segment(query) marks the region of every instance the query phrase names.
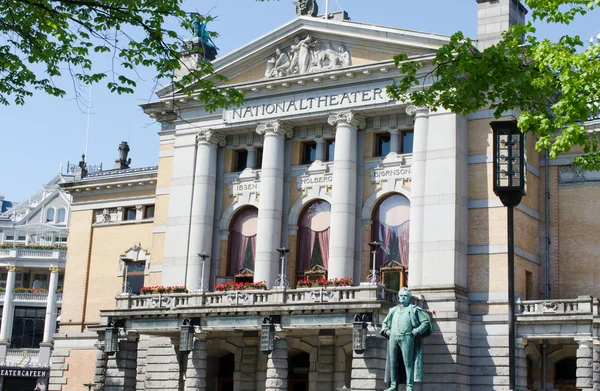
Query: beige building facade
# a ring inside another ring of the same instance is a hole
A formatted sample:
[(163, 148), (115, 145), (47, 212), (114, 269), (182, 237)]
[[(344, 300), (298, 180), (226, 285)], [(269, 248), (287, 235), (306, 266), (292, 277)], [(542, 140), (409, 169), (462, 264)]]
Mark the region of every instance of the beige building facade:
[[(227, 84), (245, 93), (244, 105), (210, 114), (198, 100), (168, 88), (159, 91), (157, 101), (142, 106), (147, 114), (161, 123), (158, 167), (105, 171), (64, 186), (73, 198), (67, 268), (60, 333), (56, 334), (49, 390), (73, 391), (90, 382), (99, 390), (334, 390), (345, 386), (354, 390), (383, 390), (386, 344), (379, 334), (381, 320), (397, 302), (396, 291), (408, 285), (418, 303), (432, 312), (436, 332), (424, 342), (425, 390), (508, 390), (507, 210), (494, 194), (492, 184), (492, 112), (484, 110), (464, 116), (390, 100), (384, 88), (399, 78), (392, 57), (401, 51), (422, 62), (427, 73), (436, 50), (450, 37), (354, 22), (340, 13), (328, 18), (302, 16), (214, 62), (215, 70), (229, 78)], [(598, 311), (594, 261), (595, 203), (598, 174), (578, 171), (571, 166), (576, 151), (551, 162), (534, 150), (535, 139), (527, 137), (527, 193), (515, 212), (515, 236), (518, 337), (518, 390), (599, 390), (596, 318)], [(526, 11), (517, 0), (479, 1), (479, 43), (483, 49), (498, 40), (502, 28), (524, 19)], [(516, 113), (506, 113), (500, 120), (516, 119)]]

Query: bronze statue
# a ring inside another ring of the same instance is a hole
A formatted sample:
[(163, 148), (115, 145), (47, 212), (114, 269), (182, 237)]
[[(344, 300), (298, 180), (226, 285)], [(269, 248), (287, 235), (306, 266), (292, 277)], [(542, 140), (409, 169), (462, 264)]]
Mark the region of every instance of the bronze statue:
[(193, 31), (192, 35), (189, 40), (193, 42), (197, 42), (201, 46), (204, 53), (203, 53), (206, 59), (211, 61), (215, 59), (218, 51), (218, 49), (210, 36), (206, 27), (206, 22), (203, 21), (201, 15), (197, 14), (194, 14), (192, 23)]
[(385, 381), (390, 383), (390, 387), (385, 391), (396, 391), (400, 377), (398, 371), (399, 364), (398, 355), (402, 354), (406, 375), (406, 391), (413, 391), (414, 382), (422, 382), (423, 377), (422, 360), (422, 339), (433, 332), (433, 326), (429, 314), (421, 308), (410, 303), (411, 299), (411, 292), (404, 286), (399, 293), (399, 305), (391, 309), (383, 322), (381, 334), (388, 339), (388, 346), (385, 376)]

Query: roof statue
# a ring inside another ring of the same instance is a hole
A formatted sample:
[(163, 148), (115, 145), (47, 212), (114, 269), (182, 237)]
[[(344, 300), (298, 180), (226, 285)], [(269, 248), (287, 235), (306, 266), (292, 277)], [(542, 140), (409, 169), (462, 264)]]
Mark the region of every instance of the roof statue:
[(318, 5), (316, 0), (299, 0), (296, 4), (296, 14), (299, 16), (309, 16), (316, 17), (318, 13)]
[(207, 60), (211, 61), (215, 59), (217, 54), (218, 48), (215, 44), (210, 35), (206, 27), (206, 22), (202, 18), (200, 14), (195, 13), (192, 17), (193, 18), (192, 23), (193, 31), (192, 35), (188, 40), (193, 44), (197, 44), (202, 47), (204, 56)]

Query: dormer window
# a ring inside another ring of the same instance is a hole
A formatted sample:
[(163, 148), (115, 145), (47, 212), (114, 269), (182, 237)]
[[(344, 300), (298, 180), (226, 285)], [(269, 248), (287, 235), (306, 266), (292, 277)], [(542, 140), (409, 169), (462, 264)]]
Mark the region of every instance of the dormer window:
[(48, 223), (53, 223), (55, 219), (55, 209), (51, 207), (46, 210), (46, 217), (45, 222)]
[(59, 208), (57, 214), (56, 224), (57, 223), (64, 223), (66, 219), (66, 209), (64, 208)]

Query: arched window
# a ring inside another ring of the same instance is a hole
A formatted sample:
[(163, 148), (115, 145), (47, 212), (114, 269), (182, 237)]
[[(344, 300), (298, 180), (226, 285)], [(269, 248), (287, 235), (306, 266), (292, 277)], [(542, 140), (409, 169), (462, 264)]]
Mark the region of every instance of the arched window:
[(385, 263), (391, 261), (395, 261), (404, 266), (408, 265), (409, 226), (410, 214), (410, 202), (406, 197), (396, 194), (388, 197), (383, 200), (374, 211), (373, 222), (373, 237), (372, 239), (382, 243), (377, 253), (376, 262), (376, 266), (379, 267)]
[(47, 209), (46, 214), (46, 222), (54, 222), (55, 213), (55, 209), (52, 207), (51, 207)]
[(230, 227), (229, 256), (229, 262), (228, 275), (233, 276), (239, 271), (245, 269), (254, 271), (254, 266), (256, 250), (256, 242), (258, 215), (258, 209), (254, 207), (247, 207), (238, 213), (233, 220)]
[(63, 223), (65, 222), (66, 214), (66, 209), (64, 208), (59, 208), (57, 214), (57, 218), (56, 223)]
[(297, 274), (301, 275), (311, 266), (317, 265), (328, 269), (330, 233), (330, 223), (331, 207), (328, 202), (320, 200), (313, 203), (305, 208), (300, 218), (298, 237), (298, 249)]

